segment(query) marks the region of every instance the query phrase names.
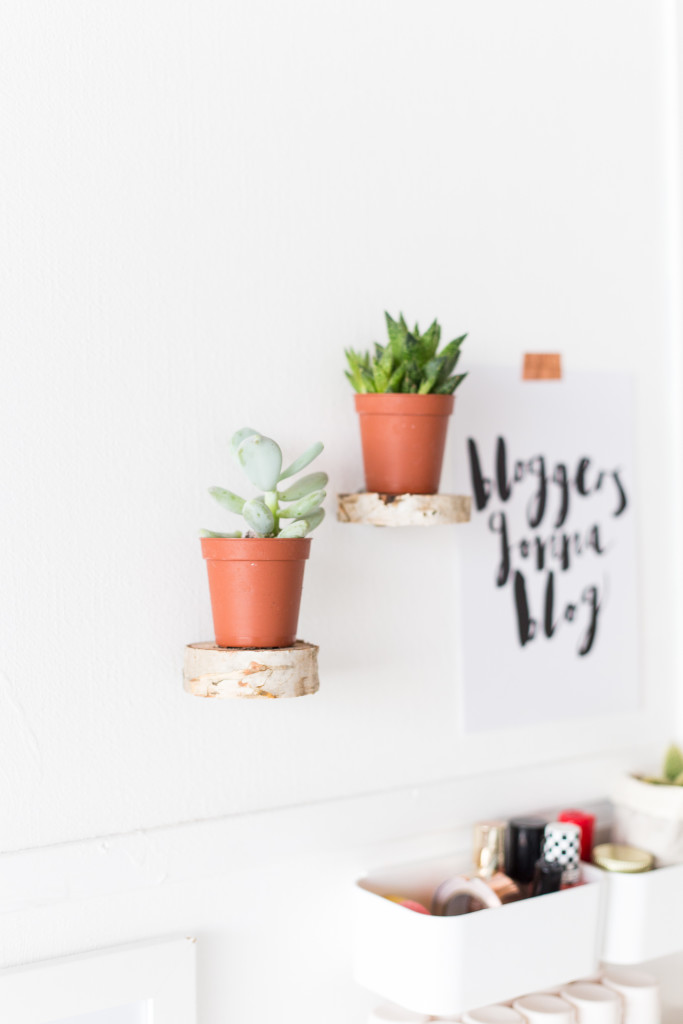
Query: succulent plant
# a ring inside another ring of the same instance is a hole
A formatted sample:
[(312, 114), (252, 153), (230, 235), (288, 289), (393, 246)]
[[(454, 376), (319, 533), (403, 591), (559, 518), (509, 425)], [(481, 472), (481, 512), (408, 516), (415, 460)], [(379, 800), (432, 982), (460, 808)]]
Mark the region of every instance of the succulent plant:
[(436, 319), (424, 333), (420, 333), (418, 325), (410, 332), (402, 313), (397, 322), (385, 311), (389, 340), (385, 346), (375, 343), (374, 354), (357, 352), (350, 348), (344, 351), (350, 368), (345, 374), (358, 393), (452, 394), (468, 374), (453, 374), (459, 358), (461, 346), (467, 335), (456, 338), (438, 352), (441, 329)]
[(316, 442), (286, 468), (282, 469), (282, 451), (275, 441), (250, 428), (242, 428), (233, 435), (229, 446), (233, 457), (243, 469), (249, 481), (264, 493), (248, 500), (224, 488), (212, 487), (208, 491), (220, 505), (229, 511), (243, 516), (248, 528), (246, 532), (221, 533), (207, 530), (200, 531), (203, 537), (224, 538), (259, 537), (303, 538), (322, 522), (325, 513), (322, 507), (328, 476), (323, 472), (310, 473), (280, 490), (280, 484), (308, 466), (323, 451), (323, 443)]
[(683, 786), (683, 752), (679, 746), (671, 745), (666, 752), (663, 763), (661, 776), (645, 776), (641, 777), (641, 781), (657, 785), (674, 785)]

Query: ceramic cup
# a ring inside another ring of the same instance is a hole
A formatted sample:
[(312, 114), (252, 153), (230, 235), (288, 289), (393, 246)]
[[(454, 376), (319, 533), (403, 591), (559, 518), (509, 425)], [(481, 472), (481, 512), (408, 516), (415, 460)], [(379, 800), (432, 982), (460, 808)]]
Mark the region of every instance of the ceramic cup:
[(602, 984), (620, 995), (624, 1003), (624, 1024), (660, 1024), (661, 1016), (661, 1000), (658, 980), (652, 975), (642, 971), (619, 967), (610, 967), (605, 970), (602, 980)]
[(513, 1008), (519, 1012), (529, 1024), (576, 1024), (576, 1012), (572, 1004), (556, 995), (545, 993), (538, 993), (519, 998), (513, 1002)]
[(572, 1004), (576, 1010), (578, 1024), (622, 1024), (623, 1010), (623, 1003), (621, 997), (615, 992), (598, 983), (586, 982), (575, 982), (565, 986), (561, 990), (561, 997)]
[(462, 1017), (462, 1024), (525, 1024), (524, 1017), (511, 1007), (503, 1005), (493, 1005), (466, 1012)]

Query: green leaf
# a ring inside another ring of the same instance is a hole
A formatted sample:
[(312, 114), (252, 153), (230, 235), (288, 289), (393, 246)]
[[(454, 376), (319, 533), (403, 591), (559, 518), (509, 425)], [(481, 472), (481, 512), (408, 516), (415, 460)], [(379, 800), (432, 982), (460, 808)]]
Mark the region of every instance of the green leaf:
[(458, 361), (460, 353), (461, 346), (468, 334), (462, 336), (451, 341), (439, 354), (444, 360), (444, 363), (440, 378), (439, 383), (443, 383), (452, 373)]
[(244, 427), (239, 430), (232, 436), (229, 447), (232, 457), (237, 459), (237, 451), (240, 445), (248, 436), (257, 435), (258, 432), (248, 427)]
[(304, 538), (309, 529), (308, 521), (301, 519), (293, 522), (279, 532), (277, 536), (284, 539), (293, 538)]
[(230, 491), (219, 487), (210, 487), (209, 493), (220, 505), (229, 511), (237, 514), (241, 514), (246, 500)]
[(361, 370), (361, 375), (364, 387), (364, 393), (376, 393), (376, 388), (372, 372), (364, 366)]
[(385, 310), (385, 316), (390, 345), (394, 359), (399, 362), (403, 357), (405, 352), (405, 342), (408, 331), (402, 313), (398, 322), (394, 321), (392, 317)]
[(416, 337), (409, 332), (406, 336), (405, 345), (405, 350), (407, 361), (416, 363), (419, 367), (419, 359), (421, 348), (420, 343)]
[(321, 508), (313, 511), (306, 516), (305, 521), (307, 524), (307, 532), (309, 533), (318, 527), (325, 517), (325, 510)]
[(288, 508), (280, 512), (280, 517), (295, 519), (305, 517), (310, 513), (316, 510), (322, 503), (326, 496), (325, 490), (316, 490), (301, 498)]
[(299, 472), (312, 462), (323, 451), (324, 447), (323, 442), (316, 442), (309, 448), (281, 473), (278, 480), (281, 481), (290, 477)]
[(328, 481), (328, 475), (324, 472), (317, 472), (306, 475), (290, 486), (287, 490), (278, 493), (278, 499), (286, 502), (295, 501), (309, 494), (314, 491), (324, 488)]
[(368, 355), (357, 352), (350, 348), (345, 350), (345, 354), (350, 368), (350, 374), (349, 378), (356, 391), (363, 393), (365, 389), (362, 374), (362, 370), (368, 367)]
[(258, 434), (246, 437), (237, 448), (237, 457), (250, 481), (257, 487), (264, 491), (271, 491), (275, 489), (282, 466), (282, 452), (274, 440)]
[(404, 366), (398, 366), (393, 372), (389, 380), (387, 387), (387, 392), (398, 392), (401, 390), (401, 386), (405, 372)]
[(238, 531), (230, 533), (223, 533), (211, 531), (203, 528), (200, 532), (200, 537), (209, 538), (226, 538), (233, 539), (242, 537), (242, 533)]
[(424, 376), (418, 392), (420, 394), (428, 394), (436, 384), (440, 374), (443, 364), (443, 357), (439, 356), (429, 361), (424, 368)]
[(425, 354), (425, 361), (427, 362), (436, 356), (437, 351), (440, 339), (441, 330), (437, 320), (435, 319), (428, 329), (422, 336), (421, 341), (423, 350)]
[(675, 745), (671, 745), (668, 749), (665, 756), (663, 764), (663, 774), (666, 779), (670, 781), (676, 780), (678, 776), (683, 773), (683, 753), (679, 747)]
[(463, 374), (457, 375), (438, 385), (433, 390), (433, 394), (453, 394), (456, 389), (466, 377), (467, 373)]
[(255, 498), (245, 503), (242, 514), (247, 523), (256, 534), (261, 537), (266, 537), (272, 535), (275, 523), (272, 511), (268, 508), (263, 500), (259, 498)]
[[(373, 382), (378, 393), (382, 393), (386, 392), (389, 382), (394, 362), (393, 354), (390, 346), (387, 346), (382, 352), (380, 358), (376, 357), (372, 366)], [(381, 345), (375, 347), (381, 350)]]

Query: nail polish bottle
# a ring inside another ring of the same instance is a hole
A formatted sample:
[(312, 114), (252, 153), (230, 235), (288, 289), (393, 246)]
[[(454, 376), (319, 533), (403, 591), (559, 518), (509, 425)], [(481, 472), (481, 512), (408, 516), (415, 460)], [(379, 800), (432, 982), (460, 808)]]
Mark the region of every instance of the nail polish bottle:
[(570, 822), (552, 822), (546, 825), (545, 831), (543, 856), (546, 861), (559, 863), (563, 868), (562, 881), (562, 887), (568, 887), (578, 884), (580, 880), (580, 851), (581, 829), (578, 825)]
[(585, 862), (590, 862), (593, 846), (595, 822), (595, 815), (587, 812), (576, 809), (568, 809), (559, 813), (557, 821), (562, 822), (571, 822), (579, 826), (581, 831), (580, 859)]
[(535, 896), (553, 893), (559, 891), (562, 883), (563, 869), (562, 865), (555, 861), (548, 861), (543, 858), (537, 861), (534, 870), (534, 876), (531, 885), (530, 896)]
[(529, 887), (533, 879), (535, 866), (538, 860), (542, 858), (546, 820), (535, 817), (520, 817), (509, 820), (507, 834), (507, 844), (505, 862), (507, 874), (519, 884), (524, 895), (528, 895)]
[(516, 901), (522, 897), (519, 886), (504, 870), (504, 848), (506, 823), (501, 821), (484, 821), (475, 824), (473, 857), (476, 875), (487, 883), (498, 896), (503, 904)]

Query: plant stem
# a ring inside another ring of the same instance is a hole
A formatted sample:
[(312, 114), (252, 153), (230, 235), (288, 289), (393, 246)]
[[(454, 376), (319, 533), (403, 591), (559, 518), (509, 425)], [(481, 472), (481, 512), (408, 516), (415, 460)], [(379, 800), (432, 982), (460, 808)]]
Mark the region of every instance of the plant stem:
[(272, 536), (277, 538), (279, 531), (279, 524), (280, 520), (279, 511), (279, 504), (277, 490), (274, 491), (266, 492), (264, 496), (264, 501), (266, 505), (272, 513), (274, 518), (274, 523)]

